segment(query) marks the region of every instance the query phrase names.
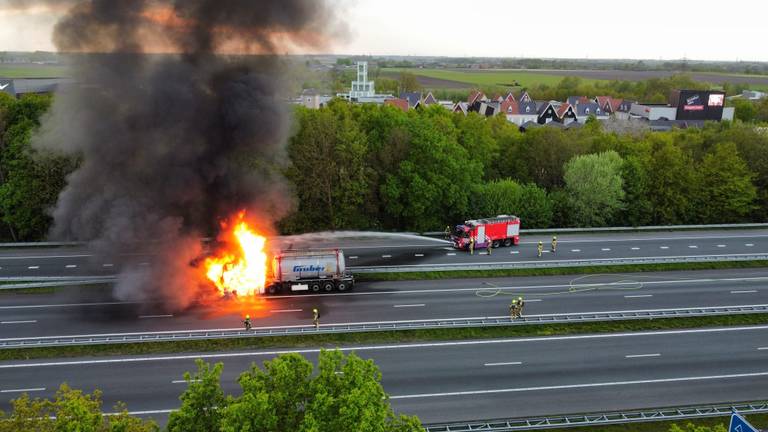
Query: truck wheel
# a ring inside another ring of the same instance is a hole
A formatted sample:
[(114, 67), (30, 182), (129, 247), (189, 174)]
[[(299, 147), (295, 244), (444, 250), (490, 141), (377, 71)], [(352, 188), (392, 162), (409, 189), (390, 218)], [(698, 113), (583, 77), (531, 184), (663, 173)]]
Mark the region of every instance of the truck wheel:
[(312, 292), (319, 292), (320, 290), (320, 284), (318, 283), (315, 283), (311, 284), (310, 288)]
[(347, 284), (344, 282), (342, 281), (337, 283), (336, 287), (339, 292), (343, 292), (347, 290)]
[(492, 247), (495, 248), (501, 247), (500, 246), (500, 242), (498, 240), (494, 240), (492, 243)]
[(510, 247), (512, 244), (512, 240), (508, 238), (504, 240), (503, 245), (505, 247)]
[(276, 294), (277, 290), (276, 285), (273, 284), (273, 285), (268, 286), (267, 290), (269, 294)]
[(334, 287), (334, 284), (331, 282), (326, 282), (323, 286), (324, 291), (329, 292), (333, 291)]

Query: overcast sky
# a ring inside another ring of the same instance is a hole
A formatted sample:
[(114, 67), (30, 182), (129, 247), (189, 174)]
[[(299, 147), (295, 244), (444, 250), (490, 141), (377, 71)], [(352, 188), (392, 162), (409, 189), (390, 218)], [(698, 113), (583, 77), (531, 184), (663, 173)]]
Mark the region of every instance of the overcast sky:
[[(768, 60), (768, 0), (591, 0), (573, 1), (559, 0), (537, 1), (502, 0), (341, 0), (340, 14), (349, 25), (350, 37), (328, 50), (343, 54), (524, 57), (613, 58), (737, 60)], [(0, 10), (0, 50), (55, 50), (50, 41), (50, 33), (56, 17), (44, 10), (13, 12)]]

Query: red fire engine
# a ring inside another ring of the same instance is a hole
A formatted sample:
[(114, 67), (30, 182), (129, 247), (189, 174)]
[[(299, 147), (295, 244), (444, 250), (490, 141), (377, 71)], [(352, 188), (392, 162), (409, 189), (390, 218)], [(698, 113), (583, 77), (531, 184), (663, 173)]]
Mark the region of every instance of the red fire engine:
[(451, 236), (452, 243), (457, 249), (468, 250), (470, 243), (470, 239), (474, 239), (474, 248), (478, 249), (487, 248), (490, 243), (493, 247), (519, 245), (520, 217), (505, 215), (501, 215), (493, 218), (489, 218), (465, 221), (464, 224), (456, 226)]

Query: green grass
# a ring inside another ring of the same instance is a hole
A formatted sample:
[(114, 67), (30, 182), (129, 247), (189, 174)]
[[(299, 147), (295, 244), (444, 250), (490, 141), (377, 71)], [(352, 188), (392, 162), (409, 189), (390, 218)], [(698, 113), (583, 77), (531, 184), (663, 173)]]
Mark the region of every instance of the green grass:
[(64, 77), (69, 76), (69, 72), (67, 68), (63, 66), (51, 65), (8, 65), (0, 64), (0, 77), (7, 78), (41, 78)]
[[(523, 87), (531, 87), (541, 84), (553, 86), (557, 85), (567, 74), (560, 75), (540, 74), (528, 71), (521, 72), (515, 71), (462, 71), (439, 69), (409, 69), (386, 68), (382, 72), (398, 73), (403, 71), (426, 77), (441, 79), (460, 82), (475, 86), (511, 86), (515, 81)], [(601, 81), (592, 79), (582, 79), (581, 81), (586, 84)]]
[[(692, 423), (698, 426), (702, 426), (713, 427), (717, 425), (723, 425), (727, 430), (729, 417), (714, 417), (704, 419), (651, 422), (626, 424), (594, 427), (546, 429), (549, 431), (556, 432), (576, 432), (580, 431), (601, 432), (667, 432), (673, 423), (681, 427), (681, 428), (688, 423)], [(754, 426), (758, 428), (764, 428), (768, 426), (768, 414), (756, 414), (745, 417)]]
[(514, 269), (484, 270), (464, 270), (433, 272), (370, 273), (357, 276), (357, 281), (394, 281), (417, 280), (432, 280), (466, 278), (504, 277), (523, 276), (549, 276), (582, 274), (605, 273), (652, 272), (671, 271), (694, 270), (728, 269), (741, 268), (757, 268), (768, 267), (768, 261), (759, 260), (755, 261), (734, 261), (683, 263), (619, 265), (593, 266), (558, 268)]
[(643, 331), (728, 326), (761, 325), (768, 324), (768, 314), (746, 314), (744, 315), (615, 321), (607, 322), (577, 323), (447, 329), (429, 329), (355, 333), (304, 335), (164, 342), (32, 348), (10, 349), (0, 350), (0, 361), (5, 360), (94, 356), (131, 355), (194, 352), (213, 352), (235, 350), (274, 349), (278, 348), (291, 349), (314, 347), (325, 347), (330, 348), (360, 344), (376, 344), (457, 340), (566, 335), (580, 334)]

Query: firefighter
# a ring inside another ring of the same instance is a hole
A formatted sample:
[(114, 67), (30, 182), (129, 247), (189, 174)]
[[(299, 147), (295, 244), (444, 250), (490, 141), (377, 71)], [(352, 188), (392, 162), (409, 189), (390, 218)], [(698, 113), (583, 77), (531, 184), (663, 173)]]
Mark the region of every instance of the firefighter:
[(557, 248), (557, 236), (555, 235), (553, 235), (551, 245), (551, 250), (554, 254), (556, 252)]
[(522, 297), (518, 297), (518, 311), (517, 316), (518, 318), (522, 318), (522, 314), (525, 302), (524, 301)]
[(319, 327), (319, 320), (320, 316), (319, 312), (317, 308), (313, 308), (313, 323), (316, 329), (320, 328)]
[(510, 320), (514, 320), (517, 314), (517, 309), (518, 305), (517, 304), (517, 300), (513, 299), (509, 307), (509, 310)]
[(543, 242), (541, 241), (538, 242), (537, 251), (537, 255), (539, 258), (542, 257), (543, 249)]
[(475, 240), (474, 236), (470, 236), (469, 245), (469, 249), (470, 255), (473, 255), (474, 253), (474, 248)]
[(251, 323), (250, 316), (248, 315), (246, 315), (244, 321), (245, 330), (248, 331), (250, 330), (252, 326)]
[(447, 225), (444, 232), (446, 241), (447, 240), (451, 239), (450, 238), (451, 233), (450, 226)]
[(487, 249), (487, 255), (489, 255), (489, 257), (492, 253), (492, 243), (493, 243), (491, 239), (487, 239), (487, 243), (488, 242), (486, 247)]

